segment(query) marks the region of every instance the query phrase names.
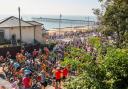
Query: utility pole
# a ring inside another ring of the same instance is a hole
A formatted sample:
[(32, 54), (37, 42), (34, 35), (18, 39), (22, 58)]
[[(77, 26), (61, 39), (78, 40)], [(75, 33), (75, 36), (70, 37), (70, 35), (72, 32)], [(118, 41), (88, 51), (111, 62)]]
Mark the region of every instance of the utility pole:
[(36, 42), (35, 35), (36, 26), (34, 24), (34, 46)]
[(89, 15), (88, 18), (88, 31), (89, 29), (89, 24), (90, 26), (89, 21)]
[(91, 21), (91, 25), (93, 31), (94, 29), (94, 17)]
[(20, 11), (20, 7), (18, 7), (19, 20), (19, 25), (20, 37), (20, 46), (22, 42), (22, 38), (21, 29), (21, 20)]
[(60, 13), (59, 24), (59, 37), (60, 35), (61, 25), (61, 21), (62, 15)]

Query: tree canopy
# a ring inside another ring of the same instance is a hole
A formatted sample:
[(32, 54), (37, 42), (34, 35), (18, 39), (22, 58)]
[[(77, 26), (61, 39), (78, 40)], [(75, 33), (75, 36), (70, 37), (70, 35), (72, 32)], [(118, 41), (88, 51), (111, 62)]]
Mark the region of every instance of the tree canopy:
[[(95, 48), (96, 48), (97, 52), (96, 60), (92, 60), (93, 56), (85, 52), (86, 53), (78, 54), (83, 51), (81, 50), (74, 51), (75, 49), (70, 50), (70, 56), (75, 57), (76, 53), (77, 54), (83, 57), (79, 57), (79, 61), (79, 62), (75, 60), (75, 62), (79, 64), (81, 66), (78, 69), (80, 73), (78, 76), (70, 78), (68, 82), (64, 86), (68, 89), (128, 89), (128, 45), (128, 0), (98, 0), (103, 3), (104, 3), (103, 11), (100, 11), (100, 9), (94, 9), (94, 14), (96, 14), (101, 25), (100, 26), (100, 32), (106, 37), (111, 36), (115, 43), (111, 47), (110, 45), (106, 46), (105, 47), (102, 41), (102, 38), (94, 37), (93, 39), (93, 37), (89, 39), (89, 43)], [(106, 51), (105, 55), (102, 54), (103, 46), (106, 50)], [(71, 59), (70, 58), (70, 62), (72, 60), (73, 61), (74, 59), (75, 58)], [(80, 60), (84, 60), (82, 61), (80, 61)]]
[(105, 10), (104, 12), (105, 12), (102, 17), (102, 28), (103, 26), (102, 30), (105, 35), (112, 36), (116, 43), (117, 47), (121, 47), (125, 46), (125, 48), (128, 42), (128, 0), (108, 0), (104, 1), (106, 0), (101, 0), (103, 3), (103, 1), (107, 2), (105, 4), (104, 2)]

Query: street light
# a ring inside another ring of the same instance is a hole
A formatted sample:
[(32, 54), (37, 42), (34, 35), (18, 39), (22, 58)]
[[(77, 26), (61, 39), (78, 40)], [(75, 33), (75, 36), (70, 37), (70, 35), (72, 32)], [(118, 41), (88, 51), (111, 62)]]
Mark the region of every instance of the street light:
[(60, 37), (60, 33), (61, 25), (61, 21), (62, 15), (60, 13), (59, 25), (59, 35)]
[(22, 41), (22, 40), (21, 27), (21, 20), (20, 16), (21, 18), (20, 13), (20, 7), (18, 7), (19, 19), (19, 25), (20, 37), (20, 46)]

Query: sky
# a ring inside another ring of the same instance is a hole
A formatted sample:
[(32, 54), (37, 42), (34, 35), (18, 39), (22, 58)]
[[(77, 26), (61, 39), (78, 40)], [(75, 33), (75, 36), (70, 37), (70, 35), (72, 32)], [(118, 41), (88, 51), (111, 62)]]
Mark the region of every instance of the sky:
[(93, 8), (97, 8), (100, 7), (100, 2), (99, 4), (98, 0), (0, 0), (0, 15), (17, 15), (18, 13), (18, 6), (22, 7), (21, 8), (21, 15), (57, 15), (61, 13), (61, 14), (66, 15), (93, 15), (93, 11), (92, 10)]

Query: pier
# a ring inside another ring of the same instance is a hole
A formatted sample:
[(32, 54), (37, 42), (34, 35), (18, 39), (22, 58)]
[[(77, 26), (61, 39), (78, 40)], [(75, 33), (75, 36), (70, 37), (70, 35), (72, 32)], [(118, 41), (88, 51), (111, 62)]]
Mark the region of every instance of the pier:
[(86, 23), (92, 24), (96, 22), (94, 21), (87, 20), (89, 21), (83, 20), (78, 20), (66, 19), (62, 19), (48, 18), (44, 18), (41, 17), (37, 18), (32, 18), (33, 20), (43, 22), (41, 21), (48, 22), (58, 22), (58, 24), (61, 20), (62, 23), (69, 23), (82, 24), (88, 24)]

